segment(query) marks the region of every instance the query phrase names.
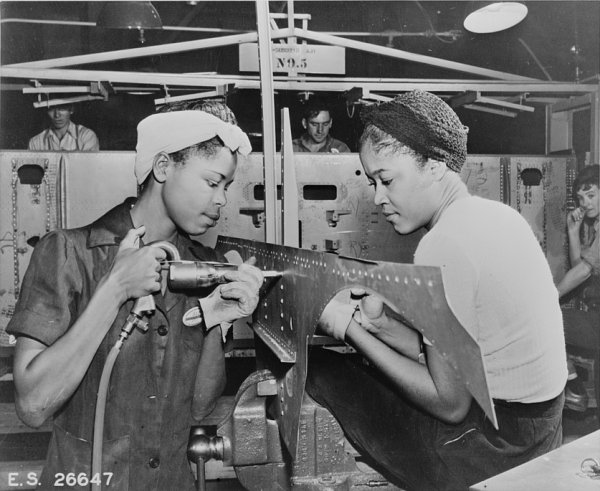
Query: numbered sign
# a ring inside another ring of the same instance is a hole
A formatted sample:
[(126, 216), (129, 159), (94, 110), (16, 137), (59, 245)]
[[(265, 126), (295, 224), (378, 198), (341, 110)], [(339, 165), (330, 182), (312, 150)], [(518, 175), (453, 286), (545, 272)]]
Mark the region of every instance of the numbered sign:
[[(318, 74), (345, 74), (345, 47), (301, 44), (273, 44), (272, 49), (272, 66), (274, 72), (294, 72)], [(259, 72), (258, 43), (239, 44), (239, 71)]]

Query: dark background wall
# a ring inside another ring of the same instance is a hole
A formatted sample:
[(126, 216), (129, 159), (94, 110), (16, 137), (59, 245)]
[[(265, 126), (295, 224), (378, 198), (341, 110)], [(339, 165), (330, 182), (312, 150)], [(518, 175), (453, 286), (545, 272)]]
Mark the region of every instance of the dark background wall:
[[(463, 123), (469, 127), (469, 153), (506, 154), (543, 154), (545, 150), (545, 115), (542, 109), (532, 113), (524, 113), (513, 119), (490, 114), (480, 113), (459, 108), (457, 112)], [(95, 101), (76, 104), (73, 121), (93, 129), (98, 136), (102, 150), (134, 150), (136, 139), (136, 125), (141, 119), (155, 111), (154, 96), (135, 96), (124, 94), (118, 94), (110, 97), (108, 101)], [(29, 138), (47, 127), (48, 119), (46, 109), (33, 109), (31, 100), (16, 91), (4, 91), (1, 96), (0, 107), (2, 118), (2, 130), (0, 134), (0, 149), (26, 149)], [(247, 132), (251, 133), (251, 140), (255, 151), (261, 151), (261, 137), (253, 136), (261, 133), (262, 117), (260, 111), (260, 94), (256, 91), (241, 91), (228, 97), (228, 103), (238, 117), (240, 126)], [(356, 143), (362, 127), (359, 117), (359, 109), (350, 117), (351, 108), (336, 94), (326, 94), (332, 108), (334, 123), (330, 134), (347, 143), (352, 151), (357, 151)], [(279, 94), (276, 98), (276, 121), (279, 128), (280, 108), (289, 107), (293, 137), (299, 136), (303, 132), (300, 121), (303, 106), (295, 93)], [(576, 141), (578, 153), (589, 147), (589, 118), (582, 118)]]
[[(295, 12), (311, 14), (309, 28), (316, 31), (349, 31), (425, 33), (421, 36), (374, 37), (357, 39), (421, 54), (544, 80), (574, 82), (599, 72), (600, 1), (527, 1), (529, 14), (521, 24), (501, 33), (477, 36), (462, 29), (463, 16), (478, 3), (467, 1), (308, 1), (296, 1)], [(65, 26), (4, 22), (16, 18), (94, 22), (105, 2), (1, 2), (0, 9), (2, 20), (0, 55), (3, 64), (139, 47), (136, 32), (83, 26)], [(543, 104), (536, 104), (536, 111), (510, 118), (463, 109), (456, 110), (469, 129), (469, 153), (540, 154), (545, 150), (545, 117)], [(114, 94), (106, 101), (97, 101), (78, 104), (73, 120), (95, 130), (103, 150), (133, 150), (135, 146), (135, 125), (154, 110), (154, 98), (165, 96), (158, 92), (150, 95)], [(212, 27), (248, 30), (256, 29), (255, 2), (226, 2), (154, 2), (165, 26)], [(239, 74), (237, 46), (214, 49), (88, 65), (80, 68), (150, 72), (217, 72), (223, 74)], [(29, 81), (2, 78), (0, 97), (0, 148), (13, 149), (26, 148), (28, 139), (46, 127), (46, 110), (32, 108), (36, 96), (23, 94), (18, 88)], [(443, 79), (477, 78), (458, 72), (346, 49), (346, 77)], [(261, 150), (262, 121), (260, 95), (258, 90), (241, 90), (229, 94), (227, 101), (237, 115), (241, 127), (251, 134), (254, 150)], [(361, 128), (357, 110), (351, 118), (342, 93), (324, 93), (334, 111), (333, 135), (347, 142), (353, 151)], [(290, 108), (294, 137), (300, 134), (301, 97), (295, 92), (279, 91), (274, 95), (278, 122), (280, 107)], [(146, 31), (146, 46), (209, 37), (217, 34), (179, 31)], [(589, 112), (576, 115), (575, 152), (580, 153), (589, 148)], [(461, 33), (452, 43), (431, 33), (457, 29)], [(287, 2), (270, 2), (270, 12), (285, 12)], [(536, 54), (537, 62), (525, 48), (525, 44)]]

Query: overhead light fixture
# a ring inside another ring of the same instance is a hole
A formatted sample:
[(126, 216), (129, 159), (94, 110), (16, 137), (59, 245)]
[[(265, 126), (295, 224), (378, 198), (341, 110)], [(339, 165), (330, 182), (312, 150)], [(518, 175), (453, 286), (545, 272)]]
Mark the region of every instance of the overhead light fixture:
[(151, 2), (135, 1), (110, 1), (105, 3), (97, 19), (96, 24), (97, 27), (121, 29), (137, 29), (139, 32), (139, 42), (145, 43), (144, 30), (149, 29), (163, 29), (161, 18)]
[(524, 4), (517, 2), (494, 2), (478, 9), (470, 13), (464, 20), (464, 28), (470, 32), (480, 34), (492, 33), (502, 31), (510, 28), (520, 23), (526, 17), (528, 10)]

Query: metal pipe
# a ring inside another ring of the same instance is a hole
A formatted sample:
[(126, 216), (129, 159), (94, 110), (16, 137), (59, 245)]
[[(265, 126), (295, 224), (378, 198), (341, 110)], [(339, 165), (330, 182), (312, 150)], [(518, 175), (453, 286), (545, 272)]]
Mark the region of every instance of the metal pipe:
[[(48, 25), (60, 25), (82, 27), (97, 27), (96, 22), (77, 21), (57, 20), (32, 19), (20, 18), (8, 18), (0, 20), (0, 24), (11, 23), (47, 24)], [(172, 31), (208, 32), (227, 33), (245, 33), (251, 31), (236, 29), (213, 28), (199, 27), (167, 26), (163, 26), (161, 30)]]
[(213, 91), (208, 91), (197, 93), (188, 94), (179, 96), (170, 96), (163, 98), (154, 99), (155, 105), (158, 105), (182, 101), (199, 99), (200, 98), (215, 97), (223, 94), (215, 90), (211, 90)]
[(277, 176), (280, 171), (280, 165), (278, 166), (276, 160), (276, 132), (275, 123), (271, 36), (269, 25), (269, 17), (268, 2), (256, 0), (257, 32), (258, 38), (260, 82), (262, 109), (263, 147), (264, 181), (265, 185), (265, 241), (269, 243), (281, 244), (281, 228), (277, 213)]
[(590, 95), (591, 99), (590, 114), (590, 163), (598, 163), (600, 158), (600, 98), (597, 92)]
[(49, 108), (53, 106), (75, 103), (84, 101), (99, 100), (105, 100), (104, 96), (96, 96), (88, 95), (86, 96), (78, 96), (65, 98), (55, 99), (42, 100), (42, 101), (33, 103), (34, 108), (47, 107)]
[(47, 93), (71, 93), (69, 94), (78, 93), (91, 93), (92, 91), (90, 86), (85, 87), (79, 86), (49, 86), (47, 87), (26, 87), (22, 89), (23, 94), (34, 93), (32, 94)]
[(402, 59), (419, 63), (423, 63), (439, 67), (483, 76), (503, 80), (528, 81), (537, 80), (531, 78), (494, 70), (487, 69), (470, 65), (428, 56), (416, 54), (401, 50), (348, 39), (341, 37), (328, 35), (312, 31), (301, 29), (295, 29), (296, 36), (323, 43), (350, 48), (390, 57)]
[(282, 225), (283, 245), (296, 248), (301, 247), (299, 233), (299, 200), (296, 176), (296, 169), (294, 162), (290, 117), (288, 108), (282, 108), (281, 113), (282, 137), (281, 147), (282, 163)]
[[(363, 37), (430, 37), (434, 36), (455, 38), (461, 31), (457, 30), (443, 31), (424, 31), (410, 32), (391, 30), (389, 31), (374, 32), (362, 31), (318, 31), (324, 34), (336, 36)], [(81, 27), (97, 27), (96, 22), (59, 20), (31, 19), (21, 18), (9, 18), (5, 19), (0, 19), (0, 24), (18, 23), (33, 24), (58, 25)], [(168, 31), (201, 32), (216, 33), (248, 33), (252, 31), (237, 29), (198, 27), (168, 26), (163, 26), (161, 30)], [(270, 13), (270, 18), (275, 19), (289, 19), (289, 13), (281, 14)], [(311, 14), (293, 14), (294, 19), (304, 19), (311, 20)], [(288, 0), (288, 5), (293, 1)]]
[[(381, 55), (445, 68), (502, 80), (530, 81), (535, 79), (446, 60), (439, 58), (416, 54), (396, 49), (348, 39), (337, 36), (333, 36), (304, 29), (288, 29), (274, 30), (270, 34), (270, 38), (277, 38), (295, 36), (327, 44), (355, 49)], [(258, 38), (258, 33), (247, 33), (204, 40), (186, 42), (116, 51), (23, 63), (9, 66), (32, 67), (55, 67), (97, 62), (194, 50), (248, 42), (255, 42)], [(268, 26), (269, 19), (267, 11), (266, 21)]]
[(202, 49), (212, 48), (257, 41), (257, 33), (251, 31), (250, 33), (230, 35), (207, 39), (136, 48), (81, 55), (59, 58), (41, 60), (30, 62), (7, 65), (5, 67), (18, 67), (53, 68), (126, 59), (141, 57), (176, 53)]
[(477, 103), (488, 104), (495, 105), (508, 108), (509, 109), (513, 109), (521, 111), (532, 112), (536, 111), (534, 107), (521, 104), (518, 104), (486, 97), (482, 97), (478, 95), (477, 99), (474, 101)]
[(476, 105), (472, 104), (466, 104), (461, 107), (468, 109), (499, 115), (512, 118), (516, 117), (517, 114), (513, 112), (505, 110), (500, 110)]
[(2, 77), (13, 77), (18, 78), (81, 81), (91, 81), (106, 80), (112, 83), (134, 83), (163, 85), (175, 85), (195, 87), (213, 87), (229, 83), (239, 82), (241, 83), (245, 80), (249, 80), (249, 86), (242, 88), (259, 88), (257, 77), (231, 76), (210, 76), (164, 73), (128, 72), (99, 70), (87, 70), (71, 69), (24, 67), (12, 65), (1, 66)]
[(288, 27), (290, 30), (292, 35), (289, 37), (288, 42), (291, 44), (296, 44), (296, 37), (293, 35), (295, 27), (294, 0), (287, 0), (287, 15)]
[(519, 41), (523, 46), (543, 73), (546, 76), (547, 80), (552, 81), (552, 78), (549, 73), (541, 63), (533, 51), (525, 41), (521, 38), (518, 38)]
[[(599, 84), (575, 84), (571, 82), (558, 82), (536, 81), (531, 82), (515, 81), (445, 79), (393, 79), (371, 78), (293, 77), (280, 76), (272, 78), (274, 90), (323, 91), (341, 92), (357, 87), (361, 87), (369, 91), (402, 92), (419, 88), (426, 91), (436, 92), (456, 93), (469, 90), (485, 93), (526, 93), (576, 94), (595, 93), (599, 91)], [(113, 83), (124, 83), (191, 87), (212, 87), (235, 83), (236, 88), (247, 89), (260, 89), (260, 83), (257, 76), (221, 75), (215, 76), (163, 73), (146, 73), (98, 70), (48, 69), (24, 68), (6, 65), (1, 67), (2, 77), (9, 78), (18, 78), (43, 80), (90, 81), (107, 80)]]

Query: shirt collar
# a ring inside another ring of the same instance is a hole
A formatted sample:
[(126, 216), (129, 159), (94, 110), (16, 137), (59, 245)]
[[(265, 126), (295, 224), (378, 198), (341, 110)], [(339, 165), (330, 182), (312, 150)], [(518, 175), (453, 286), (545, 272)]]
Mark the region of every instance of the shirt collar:
[[(129, 230), (134, 227), (130, 212), (132, 205), (136, 202), (136, 198), (131, 197), (126, 199), (122, 204), (118, 205), (90, 225), (90, 229), (87, 241), (87, 247), (90, 248), (104, 246), (118, 246)], [(217, 260), (214, 250), (208, 248), (197, 242), (193, 241), (186, 235), (178, 232), (174, 240), (174, 244), (180, 252), (182, 260)]]
[[(76, 140), (77, 136), (77, 128), (75, 124), (71, 121), (70, 121), (68, 125), (67, 130), (63, 138), (68, 134), (71, 137)], [(47, 133), (48, 137), (53, 138), (59, 141), (61, 140), (52, 128), (48, 128)]]
[[(309, 139), (310, 138), (307, 133), (305, 133), (301, 135), (301, 140), (302, 144), (308, 151), (313, 152), (311, 149)], [(328, 134), (324, 142), (324, 144), (315, 152), (319, 152), (329, 148), (332, 139), (331, 135)]]
[(118, 245), (129, 230), (134, 227), (130, 213), (131, 206), (135, 203), (136, 198), (128, 198), (125, 202), (117, 206), (98, 219), (90, 225), (90, 230), (87, 242), (87, 247), (90, 248), (99, 246)]

